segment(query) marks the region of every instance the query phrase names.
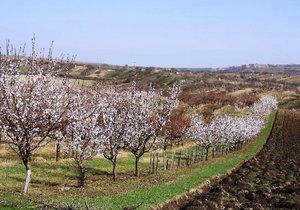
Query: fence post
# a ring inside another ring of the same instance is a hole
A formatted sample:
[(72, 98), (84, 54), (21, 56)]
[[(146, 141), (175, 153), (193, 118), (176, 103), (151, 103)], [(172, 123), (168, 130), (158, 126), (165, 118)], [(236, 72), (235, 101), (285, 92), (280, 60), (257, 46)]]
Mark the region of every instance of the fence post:
[(172, 154), (172, 169), (175, 165), (175, 151), (173, 149)]
[(152, 167), (152, 150), (149, 155), (150, 155), (149, 160), (150, 165), (149, 166), (149, 173), (151, 173), (152, 169), (151, 171)]
[(167, 170), (167, 157), (166, 150), (164, 150), (163, 153), (163, 166), (164, 170)]
[(159, 153), (157, 151), (156, 156), (156, 169), (155, 170), (157, 175), (158, 171), (158, 167), (159, 157)]
[(196, 153), (195, 148), (193, 151), (192, 160), (193, 165), (195, 163)]
[(181, 167), (181, 151), (180, 151), (178, 159), (178, 167)]
[(152, 173), (155, 173), (155, 153), (153, 153), (152, 156)]
[(167, 158), (166, 164), (166, 168), (168, 171), (169, 167), (169, 160)]

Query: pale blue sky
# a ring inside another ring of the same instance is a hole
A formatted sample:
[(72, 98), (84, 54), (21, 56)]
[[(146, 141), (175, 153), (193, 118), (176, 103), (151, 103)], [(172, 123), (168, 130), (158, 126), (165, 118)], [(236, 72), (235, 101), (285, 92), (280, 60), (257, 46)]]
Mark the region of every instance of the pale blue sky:
[(77, 54), (77, 60), (124, 65), (125, 64), (131, 65), (136, 61), (136, 65), (174, 67), (218, 67), (254, 63), (266, 63), (283, 64), (300, 63), (300, 0), (97, 0), (11, 0), (3, 0), (0, 4), (0, 41), (2, 46), (8, 37), (15, 43), (30, 42), (30, 39), (35, 32), (39, 47), (48, 47), (52, 39), (55, 41), (55, 52)]

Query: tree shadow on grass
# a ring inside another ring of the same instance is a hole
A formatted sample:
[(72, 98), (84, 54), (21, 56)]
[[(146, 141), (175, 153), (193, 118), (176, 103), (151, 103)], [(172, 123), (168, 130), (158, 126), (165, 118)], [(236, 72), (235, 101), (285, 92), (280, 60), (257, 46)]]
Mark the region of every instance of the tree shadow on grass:
[[(42, 185), (52, 187), (58, 186), (71, 187), (76, 187), (76, 185), (70, 184), (66, 182), (58, 182), (46, 180), (38, 179), (35, 178), (31, 179), (31, 184)], [(24, 183), (25, 179), (25, 177), (23, 178), (18, 177), (14, 176), (9, 176), (9, 178), (14, 180), (18, 182), (19, 183)]]
[(93, 168), (87, 167), (87, 174), (94, 175), (111, 175), (111, 173), (107, 171), (96, 168)]

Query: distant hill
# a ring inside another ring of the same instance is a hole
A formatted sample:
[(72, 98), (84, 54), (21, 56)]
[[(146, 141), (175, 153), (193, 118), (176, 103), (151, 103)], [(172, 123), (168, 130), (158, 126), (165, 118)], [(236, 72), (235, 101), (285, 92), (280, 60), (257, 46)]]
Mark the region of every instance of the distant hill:
[(228, 67), (226, 68), (176, 68), (180, 71), (193, 71), (197, 72), (218, 71), (230, 72), (234, 73), (236, 72), (259, 73), (263, 73), (284, 74), (300, 74), (300, 65), (296, 64), (287, 65), (283, 65), (263, 64), (244, 64), (246, 65)]
[(230, 72), (245, 72), (264, 73), (283, 74), (300, 74), (300, 65), (296, 64), (288, 65), (280, 65), (262, 64), (246, 64), (248, 65), (235, 66), (227, 68), (223, 71)]
[(159, 71), (163, 70), (170, 71), (179, 71), (186, 72), (184, 71), (197, 72), (224, 72), (229, 73), (227, 72), (235, 73), (239, 72), (241, 73), (245, 72), (246, 73), (260, 73), (283, 74), (300, 74), (300, 64), (289, 64), (285, 65), (267, 64), (247, 64), (239, 66), (224, 67), (218, 68), (208, 68), (210, 67), (204, 68), (170, 68), (154, 67), (132, 66), (123, 66), (107, 64), (86, 63), (82, 62), (76, 62), (77, 66), (86, 66), (90, 69), (96, 68), (120, 70), (120, 69), (131, 70), (135, 69), (144, 70), (155, 70)]

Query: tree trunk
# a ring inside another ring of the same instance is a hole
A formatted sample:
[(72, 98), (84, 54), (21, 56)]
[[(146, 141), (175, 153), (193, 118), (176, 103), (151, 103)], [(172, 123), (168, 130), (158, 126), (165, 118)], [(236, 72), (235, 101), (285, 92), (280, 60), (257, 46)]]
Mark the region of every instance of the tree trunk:
[(57, 163), (60, 159), (60, 146), (61, 142), (59, 141), (57, 141), (56, 144), (56, 161)]
[(27, 194), (31, 178), (31, 166), (30, 161), (31, 159), (29, 154), (28, 156), (24, 157), (22, 157), (22, 161), (26, 169), (26, 176), (24, 185), (23, 189), (23, 193), (24, 195)]
[(78, 187), (84, 187), (85, 185), (85, 169), (81, 164), (79, 165), (78, 166), (78, 173), (79, 171), (78, 180)]
[(138, 167), (139, 157), (135, 157), (135, 176), (139, 176), (139, 172)]
[(149, 173), (152, 173), (152, 152), (150, 153), (149, 164)]
[(112, 169), (113, 181), (116, 181), (116, 160), (114, 161), (112, 161), (112, 165), (113, 165)]
[(152, 159), (152, 172), (154, 175), (155, 171), (155, 155), (153, 152)]
[(205, 147), (206, 153), (205, 159), (207, 162), (209, 153), (209, 148), (207, 147), (206, 149)]
[(30, 182), (31, 176), (31, 170), (29, 166), (26, 166), (26, 177), (24, 185), (23, 192), (24, 195), (27, 194)]

